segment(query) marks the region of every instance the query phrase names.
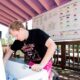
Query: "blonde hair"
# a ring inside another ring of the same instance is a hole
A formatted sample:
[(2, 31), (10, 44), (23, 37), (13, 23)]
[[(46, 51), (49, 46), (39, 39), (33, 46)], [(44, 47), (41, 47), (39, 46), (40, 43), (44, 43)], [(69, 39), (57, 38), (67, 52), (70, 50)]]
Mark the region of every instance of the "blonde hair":
[(19, 30), (20, 28), (24, 28), (24, 26), (21, 21), (14, 21), (14, 22), (10, 24), (10, 29), (15, 30)]

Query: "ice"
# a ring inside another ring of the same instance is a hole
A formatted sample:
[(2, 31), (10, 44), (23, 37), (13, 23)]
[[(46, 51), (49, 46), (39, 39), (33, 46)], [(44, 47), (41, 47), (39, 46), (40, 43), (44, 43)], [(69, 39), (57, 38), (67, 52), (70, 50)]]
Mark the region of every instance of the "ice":
[(10, 72), (6, 71), (6, 80), (17, 80)]
[[(9, 60), (6, 65), (5, 67), (6, 73), (6, 80), (34, 80), (32, 79), (37, 80), (48, 80), (48, 74), (46, 70), (44, 70), (44, 69), (38, 72), (34, 71), (31, 70), (28, 65), (21, 63), (20, 63), (13, 61)], [(45, 77), (44, 75), (45, 73)], [(15, 67), (15, 65), (16, 65), (16, 66)], [(37, 76), (37, 77), (36, 78), (36, 76)]]

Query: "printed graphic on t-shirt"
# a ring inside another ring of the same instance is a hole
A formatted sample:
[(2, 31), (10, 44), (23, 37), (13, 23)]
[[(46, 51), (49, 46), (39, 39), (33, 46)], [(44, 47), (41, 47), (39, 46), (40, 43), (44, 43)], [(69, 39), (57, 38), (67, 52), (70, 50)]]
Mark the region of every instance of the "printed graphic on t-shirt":
[(37, 50), (35, 49), (35, 45), (33, 44), (24, 44), (23, 48), (22, 46), (22, 51), (27, 54), (25, 54), (26, 56), (26, 60), (31, 61), (40, 61), (41, 59), (39, 55)]

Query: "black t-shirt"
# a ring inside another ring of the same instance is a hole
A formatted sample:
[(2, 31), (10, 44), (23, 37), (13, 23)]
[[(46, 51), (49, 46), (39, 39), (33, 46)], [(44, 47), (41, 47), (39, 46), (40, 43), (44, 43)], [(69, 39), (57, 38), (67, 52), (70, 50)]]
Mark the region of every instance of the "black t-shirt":
[(43, 58), (46, 52), (47, 48), (45, 45), (46, 42), (49, 37), (50, 36), (43, 31), (39, 29), (31, 29), (33, 30), (29, 30), (29, 35), (28, 39), (23, 41), (15, 40), (13, 44), (12, 46), (11, 44), (11, 49), (15, 51), (20, 50), (25, 54), (26, 54), (28, 60), (30, 60), (36, 63), (40, 62)]

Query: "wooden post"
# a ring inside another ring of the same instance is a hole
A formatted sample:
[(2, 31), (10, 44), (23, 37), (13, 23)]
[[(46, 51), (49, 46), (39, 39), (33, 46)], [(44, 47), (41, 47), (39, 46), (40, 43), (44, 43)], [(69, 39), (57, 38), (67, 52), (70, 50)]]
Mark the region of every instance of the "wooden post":
[(61, 66), (63, 70), (65, 67), (65, 62), (66, 64), (65, 58), (66, 50), (65, 52), (66, 48), (65, 50), (66, 46), (65, 43), (62, 43), (61, 48)]

